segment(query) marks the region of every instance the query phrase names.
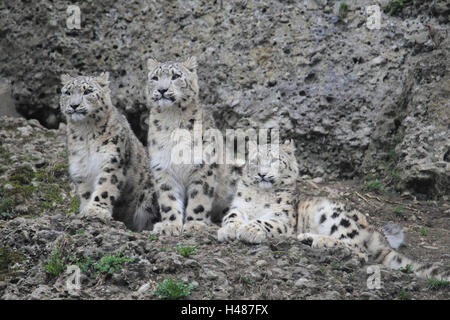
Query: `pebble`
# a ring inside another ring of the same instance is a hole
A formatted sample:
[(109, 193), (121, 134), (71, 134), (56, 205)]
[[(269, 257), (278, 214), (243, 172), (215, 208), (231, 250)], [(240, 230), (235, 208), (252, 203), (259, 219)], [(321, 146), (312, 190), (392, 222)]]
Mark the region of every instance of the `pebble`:
[(260, 260), (256, 261), (256, 266), (260, 267), (263, 266), (267, 265), (267, 261), (265, 260)]
[(149, 290), (151, 286), (150, 283), (146, 283), (140, 287), (137, 291), (137, 293), (141, 294), (148, 291)]
[(12, 190), (14, 188), (13, 185), (8, 183), (9, 184), (6, 184), (2, 187), (6, 190)]
[(296, 281), (294, 285), (297, 287), (303, 288), (304, 287), (310, 287), (311, 285), (311, 281), (305, 278), (301, 278), (297, 280)]

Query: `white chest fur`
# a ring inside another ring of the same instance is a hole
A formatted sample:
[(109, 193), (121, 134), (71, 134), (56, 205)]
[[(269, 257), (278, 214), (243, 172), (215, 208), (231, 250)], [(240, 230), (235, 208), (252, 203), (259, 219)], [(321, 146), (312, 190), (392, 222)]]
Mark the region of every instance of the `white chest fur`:
[(179, 129), (181, 119), (179, 114), (167, 112), (164, 116), (159, 115), (153, 119), (151, 116), (151, 121), (158, 121), (160, 130), (155, 127), (151, 127), (149, 133), (149, 146), (150, 164), (153, 169), (160, 169), (167, 173), (183, 188), (188, 184), (190, 176), (196, 165), (192, 163), (193, 137), (191, 133), (185, 129)]
[(181, 186), (185, 187), (189, 181), (189, 178), (194, 168), (194, 164), (185, 164), (174, 159), (172, 144), (169, 137), (166, 144), (160, 148), (149, 148), (150, 159), (153, 170), (159, 168), (170, 174), (174, 180), (180, 184)]
[(245, 188), (245, 193), (243, 189), (239, 188), (237, 192), (241, 192), (241, 196), (235, 196), (232, 207), (238, 207), (240, 211), (244, 214), (244, 218), (249, 220), (262, 217), (269, 214), (273, 213), (273, 208), (268, 208), (264, 205), (275, 203), (275, 199), (272, 193), (260, 190), (256, 190), (253, 188)]
[(97, 152), (97, 144), (93, 142), (89, 144), (80, 144), (71, 146), (69, 149), (70, 154), (69, 159), (69, 171), (72, 178), (76, 181), (82, 181), (93, 186), (100, 172), (101, 172), (102, 164), (106, 160), (107, 155)]

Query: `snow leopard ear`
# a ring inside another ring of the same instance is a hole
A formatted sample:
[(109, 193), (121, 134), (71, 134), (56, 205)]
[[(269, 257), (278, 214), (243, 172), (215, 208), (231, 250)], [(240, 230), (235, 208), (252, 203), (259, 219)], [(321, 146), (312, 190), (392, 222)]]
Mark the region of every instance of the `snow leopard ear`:
[(283, 145), (283, 149), (286, 151), (296, 152), (295, 151), (295, 144), (293, 140), (291, 139), (289, 139), (285, 141)]
[(96, 79), (96, 80), (102, 87), (106, 87), (109, 86), (109, 72), (102, 72)]
[(197, 60), (195, 56), (192, 56), (187, 59), (187, 60), (182, 63), (184, 67), (188, 69), (191, 73), (192, 72), (196, 71), (198, 64), (197, 65)]
[(152, 58), (149, 58), (147, 61), (147, 68), (149, 72), (151, 72), (155, 70), (159, 63), (158, 61)]
[(60, 77), (60, 79), (62, 83), (63, 86), (70, 82), (73, 78), (69, 75), (67, 74), (62, 74)]

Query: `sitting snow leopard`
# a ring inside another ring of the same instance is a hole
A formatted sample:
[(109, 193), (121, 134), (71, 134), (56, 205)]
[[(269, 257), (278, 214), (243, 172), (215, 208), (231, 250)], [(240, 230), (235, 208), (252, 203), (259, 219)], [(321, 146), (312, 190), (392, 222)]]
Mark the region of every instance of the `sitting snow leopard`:
[[(183, 62), (169, 62), (161, 63), (153, 59), (148, 59), (147, 103), (150, 109), (148, 139), (148, 149), (161, 216), (161, 222), (156, 223), (153, 232), (167, 235), (178, 235), (182, 232), (187, 232), (201, 229), (212, 222), (215, 214), (219, 214), (227, 201), (227, 183), (218, 182), (226, 179), (219, 161), (205, 162), (203, 158), (196, 162), (191, 158), (199, 155), (196, 150), (200, 145), (204, 151), (207, 146), (205, 137), (209, 129), (214, 129), (213, 120), (200, 105), (198, 96), (197, 63), (194, 56)], [(181, 163), (174, 160), (172, 153), (178, 143), (194, 150), (193, 154), (188, 155), (191, 161)], [(186, 137), (176, 140), (175, 135), (180, 132), (186, 133)], [(200, 157), (204, 154), (201, 150)]]
[(420, 277), (432, 277), (450, 280), (450, 268), (445, 269), (441, 264), (434, 263), (422, 264), (415, 262), (392, 249), (400, 247), (404, 238), (400, 227), (392, 223), (385, 225), (382, 229), (386, 238), (373, 227), (369, 225), (364, 215), (355, 210), (349, 210), (341, 203), (325, 198), (314, 198), (299, 202), (298, 209), (297, 236), (299, 240), (316, 248), (328, 248), (338, 246), (345, 246), (367, 262), (382, 264), (393, 269), (405, 268), (408, 264), (415, 274)]
[[(225, 241), (237, 239), (250, 243), (261, 243), (266, 239), (293, 235), (296, 222), (295, 202), (296, 196), (296, 182), (298, 175), (298, 167), (295, 155), (294, 141), (287, 141), (279, 147), (279, 152), (269, 151), (259, 149), (257, 153), (249, 155), (249, 162), (243, 169), (242, 179), (238, 183), (236, 191), (230, 209), (224, 218), (221, 227), (218, 231), (218, 241)], [(256, 170), (251, 169), (252, 165)]]
[(80, 201), (80, 212), (82, 216), (93, 216), (103, 219), (110, 219), (113, 215), (116, 220), (124, 221), (128, 227), (135, 230), (142, 227), (140, 221), (133, 221), (141, 216), (146, 216), (149, 224), (156, 222), (159, 218), (157, 208), (153, 205), (156, 199), (153, 191), (150, 172), (148, 168), (148, 158), (144, 147), (133, 133), (125, 117), (111, 103), (109, 86), (108, 73), (104, 73), (97, 77), (89, 76), (72, 77), (66, 74), (61, 77), (63, 87), (61, 91), (60, 104), (61, 111), (65, 114), (67, 122), (67, 144), (70, 175), (75, 184)]

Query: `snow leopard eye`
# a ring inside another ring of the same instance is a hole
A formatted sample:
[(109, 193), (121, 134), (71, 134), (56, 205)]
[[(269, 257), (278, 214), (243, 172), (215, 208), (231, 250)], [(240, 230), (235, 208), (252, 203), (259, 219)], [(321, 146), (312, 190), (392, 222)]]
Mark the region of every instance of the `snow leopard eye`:
[(71, 95), (70, 91), (67, 90), (62, 93), (69, 96)]
[(181, 77), (181, 75), (179, 74), (173, 74), (172, 76), (172, 80), (175, 80)]
[(91, 89), (87, 89), (84, 91), (84, 95), (87, 95), (93, 92)]
[(155, 76), (151, 78), (151, 80), (156, 81), (158, 81), (158, 77), (156, 76)]

